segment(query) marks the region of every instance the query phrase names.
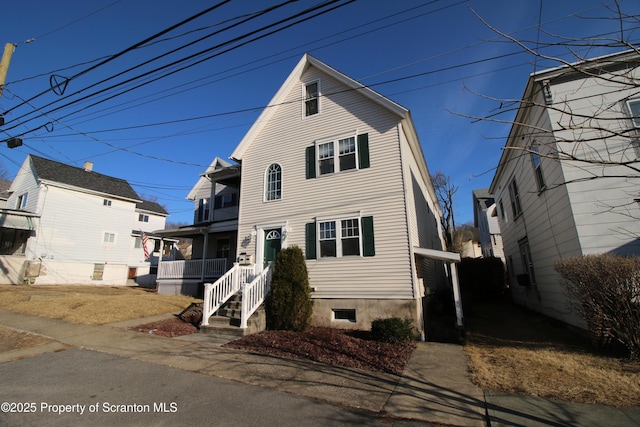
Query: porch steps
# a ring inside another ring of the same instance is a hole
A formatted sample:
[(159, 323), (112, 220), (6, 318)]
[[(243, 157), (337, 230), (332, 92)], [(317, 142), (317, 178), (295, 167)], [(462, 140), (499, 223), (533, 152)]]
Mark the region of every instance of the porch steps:
[(248, 320), (246, 329), (240, 329), (242, 300), (241, 295), (234, 295), (215, 313), (210, 317), (208, 326), (200, 326), (200, 332), (205, 334), (231, 336), (239, 338), (248, 335), (262, 331), (266, 329), (266, 315), (263, 307), (260, 307)]

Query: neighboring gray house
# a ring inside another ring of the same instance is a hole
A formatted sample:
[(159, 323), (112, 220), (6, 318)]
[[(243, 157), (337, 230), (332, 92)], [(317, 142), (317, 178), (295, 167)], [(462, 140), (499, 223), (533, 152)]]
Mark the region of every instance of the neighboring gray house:
[[(154, 268), (164, 249), (152, 231), (164, 228), (167, 212), (156, 203), (143, 201), (126, 181), (94, 172), (89, 161), (83, 169), (36, 156), (28, 155), (11, 184), (7, 205), (13, 208), (3, 210), (2, 215), (5, 235), (9, 223), (17, 239), (12, 248), (4, 237), (8, 251), (3, 251), (1, 262), (5, 266), (0, 277), (2, 283), (69, 284), (97, 284), (124, 285), (140, 279), (147, 284), (155, 282)], [(146, 238), (148, 259), (143, 246), (143, 232)]]
[(459, 255), (443, 251), (444, 243), (440, 222), (441, 214), (422, 151), (409, 111), (309, 55), (304, 55), (230, 157), (239, 165), (222, 167), (241, 168), (239, 213), (237, 220), (236, 264), (216, 283), (205, 287), (204, 325), (225, 299), (243, 290), (243, 321), (263, 301), (270, 279), (271, 263), (282, 248), (296, 245), (303, 249), (306, 255), (314, 305), (313, 324), (352, 328), (369, 328), (374, 319), (394, 316), (409, 319), (421, 333), (424, 329), (423, 296), (440, 289), (451, 289), (448, 274), (452, 275), (457, 304), (458, 326), (463, 324), (454, 262), (460, 261)]
[(496, 257), (505, 262), (504, 252), (501, 233), (497, 215), (498, 215), (497, 208), (494, 197), (489, 193), (488, 189), (472, 190), (472, 203), (474, 210), (474, 227), (478, 228), (479, 236), (479, 241), (483, 258)]
[(639, 157), (640, 93), (638, 85), (640, 58), (636, 51), (628, 51), (535, 73), (530, 76), (489, 191), (495, 197), (514, 300), (520, 304), (571, 324), (583, 327), (583, 322), (571, 309), (554, 267), (555, 260), (581, 255), (607, 253), (640, 254)]

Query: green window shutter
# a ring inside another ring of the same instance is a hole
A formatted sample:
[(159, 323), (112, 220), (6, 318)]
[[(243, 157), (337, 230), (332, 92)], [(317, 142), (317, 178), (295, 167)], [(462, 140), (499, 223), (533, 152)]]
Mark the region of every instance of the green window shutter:
[(361, 224), (363, 240), (363, 256), (368, 257), (375, 256), (375, 247), (374, 232), (373, 219), (372, 215), (367, 217), (361, 217)]
[(311, 179), (316, 177), (316, 163), (315, 146), (311, 146), (306, 148), (306, 178)]
[(316, 252), (316, 226), (315, 222), (305, 224), (305, 249), (306, 259), (317, 259)]
[(366, 134), (361, 134), (357, 136), (359, 164), (359, 169), (369, 168), (370, 166), (369, 151), (369, 147), (368, 134), (364, 133)]

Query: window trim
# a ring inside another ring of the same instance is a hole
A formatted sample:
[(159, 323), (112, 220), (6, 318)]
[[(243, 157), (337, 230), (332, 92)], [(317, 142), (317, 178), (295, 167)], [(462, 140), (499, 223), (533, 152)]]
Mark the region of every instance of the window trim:
[(631, 122), (633, 127), (637, 129), (640, 129), (640, 110), (637, 115), (638, 116), (634, 115), (632, 104), (634, 105), (638, 105), (639, 111), (640, 109), (640, 98), (634, 98), (636, 99), (632, 99), (626, 100), (626, 104)]
[[(115, 245), (116, 241), (116, 233), (114, 232), (105, 231), (103, 234), (102, 243), (106, 245)], [(106, 238), (109, 237), (109, 239)]]
[[(321, 83), (320, 79), (316, 79), (303, 84), (302, 87), (302, 115), (303, 119), (319, 115), (321, 112), (321, 105), (320, 101), (321, 97)], [(317, 84), (317, 91), (314, 97), (307, 98), (307, 87), (314, 84)], [(309, 114), (307, 112), (307, 103), (314, 100), (316, 101), (316, 112)]]
[[(272, 163), (265, 169), (264, 184), (264, 202), (272, 202), (283, 199), (282, 183), (283, 179), (283, 171), (282, 166), (278, 163)], [(275, 166), (279, 169), (275, 172), (277, 175), (277, 179), (275, 182), (275, 189), (271, 190), (271, 182), (272, 175), (271, 168)], [(272, 197), (272, 193), (274, 196)]]
[(542, 168), (541, 163), (541, 157), (539, 154), (539, 148), (537, 142), (531, 146), (530, 153), (532, 164), (534, 170), (534, 174), (536, 181), (538, 192), (542, 192), (546, 189), (546, 185)]
[[(333, 137), (321, 139), (315, 141), (315, 166), (317, 173), (317, 177), (333, 175), (361, 169), (359, 158), (360, 154), (360, 150), (358, 146), (358, 134), (356, 129), (356, 131), (339, 135)], [(354, 167), (352, 168), (341, 170), (340, 167), (340, 160), (342, 155), (340, 153), (340, 142), (345, 141), (351, 139), (353, 140), (353, 147), (354, 151), (347, 154), (354, 156)], [(322, 173), (320, 161), (326, 159), (320, 159), (320, 146), (327, 145), (332, 143), (332, 154), (331, 158), (333, 162), (333, 170), (330, 172)]]
[(518, 218), (522, 213), (522, 209), (521, 204), (519, 197), (519, 190), (515, 178), (513, 178), (510, 182), (508, 186), (513, 216), (514, 216), (514, 220)]

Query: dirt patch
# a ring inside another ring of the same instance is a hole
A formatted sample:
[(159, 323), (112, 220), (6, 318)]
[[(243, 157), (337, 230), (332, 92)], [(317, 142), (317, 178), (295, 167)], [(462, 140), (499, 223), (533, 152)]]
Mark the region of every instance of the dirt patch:
[(399, 344), (383, 343), (371, 340), (368, 332), (319, 327), (313, 327), (304, 332), (267, 331), (247, 336), (222, 346), (247, 351), (289, 358), (310, 360), (336, 366), (348, 367), (378, 372), (384, 372), (397, 375), (402, 373), (415, 347), (415, 343)]
[(26, 348), (28, 348), (50, 343), (54, 341), (47, 338), (37, 335), (15, 331), (10, 329), (0, 327), (0, 353)]
[(192, 334), (198, 332), (198, 328), (191, 324), (183, 321), (176, 317), (145, 324), (130, 328), (130, 330), (141, 332), (164, 337), (174, 337)]

